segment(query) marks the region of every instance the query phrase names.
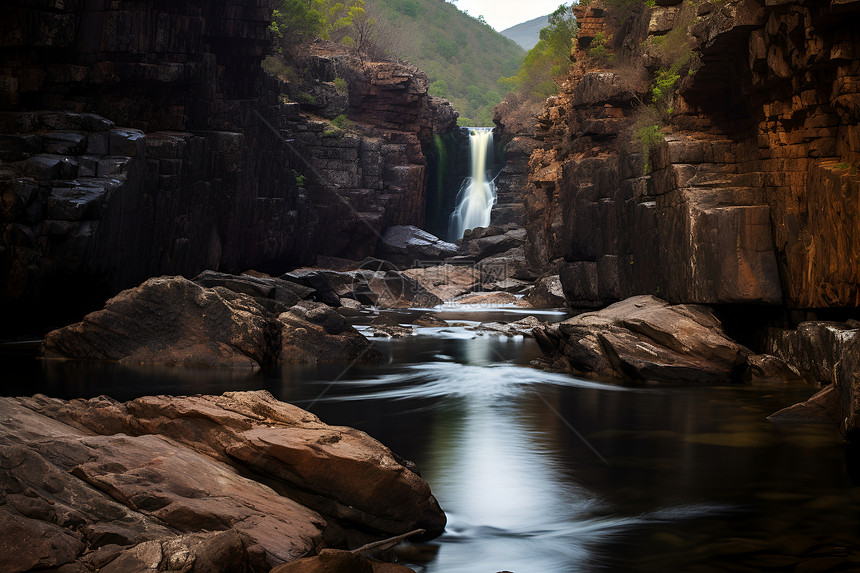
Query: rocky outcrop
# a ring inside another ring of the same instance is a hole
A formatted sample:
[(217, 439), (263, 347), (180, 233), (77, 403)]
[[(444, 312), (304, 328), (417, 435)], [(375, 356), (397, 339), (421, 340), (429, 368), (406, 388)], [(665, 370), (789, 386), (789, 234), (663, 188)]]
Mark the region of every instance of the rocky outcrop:
[(232, 392), (221, 396), (151, 397), (120, 403), (105, 397), (67, 402), (42, 396), (0, 399), (0, 483), (5, 494), (0, 502), (0, 534), (15, 544), (0, 544), (0, 563), (9, 573), (41, 567), (120, 572), (136, 570), (218, 572), (263, 572), (316, 552), (324, 546), (344, 544), (344, 530), (360, 530), (375, 536), (400, 535), (420, 527), (432, 535), (439, 534), (446, 520), (425, 482), (414, 472), (414, 467), (365, 434), (349, 428), (326, 426), (310, 413), (278, 401), (266, 392)]
[[(454, 128), (456, 116), (448, 103), (429, 97), (425, 75), (401, 64), (362, 62), (344, 53), (324, 55), (305, 47), (301, 56), (316, 63), (305, 87), (266, 75), (259, 64), (270, 48), (267, 30), (275, 1), (232, 0), (215, 4), (192, 0), (168, 4), (149, 1), (119, 6), (78, 2), (44, 3), (22, 0), (4, 3), (0, 11), (0, 211), (0, 298), (4, 334), (19, 332), (65, 316), (77, 319), (121, 290), (163, 274), (191, 277), (208, 268), (237, 273), (252, 267), (277, 275), (295, 266), (312, 263), (318, 253), (362, 258), (373, 253), (380, 231), (392, 225), (423, 223), (427, 173), (423, 148), (432, 145), (433, 135)], [(331, 75), (338, 57), (349, 92), (331, 99), (325, 119), (316, 116), (311, 92), (334, 91)], [(327, 119), (364, 107), (371, 110), (355, 118), (357, 129), (336, 129)]]
[(712, 384), (738, 381), (746, 369), (749, 350), (729, 339), (724, 333), (720, 323), (707, 308), (696, 305), (672, 305), (653, 296), (637, 296), (612, 305), (600, 311), (585, 313), (557, 324), (538, 329), (534, 333), (543, 351), (551, 355), (555, 361), (553, 367), (595, 377), (639, 382), (646, 381)]
[(772, 329), (768, 335), (768, 344), (772, 353), (783, 359), (788, 366), (810, 384), (824, 389), (807, 401), (776, 413), (769, 418), (775, 421), (835, 421), (843, 437), (856, 442), (860, 437), (860, 324), (853, 320), (850, 324), (831, 322), (802, 322), (796, 330)]
[[(526, 251), (530, 264), (545, 266), (563, 257), (562, 283), (571, 303), (588, 308), (646, 292), (682, 303), (784, 305), (790, 308), (856, 308), (860, 302), (860, 241), (856, 229), (858, 206), (858, 57), (860, 6), (855, 2), (825, 4), (802, 0), (762, 3), (755, 0), (683, 3), (667, 0), (636, 14), (617, 15), (618, 5), (596, 1), (574, 8), (581, 29), (574, 49), (575, 66), (539, 118), (538, 149), (532, 153), (525, 201), (529, 242)], [(594, 48), (599, 34), (609, 41)], [(500, 108), (499, 119), (504, 124), (507, 114)]]
[[(300, 301), (291, 290), (269, 287), (259, 297), (241, 292), (263, 279), (220, 281), (226, 285), (207, 288), (181, 277), (160, 277), (148, 280), (138, 287), (124, 291), (107, 302), (104, 309), (87, 315), (83, 321), (51, 332), (45, 338), (41, 350), (43, 357), (85, 360), (113, 361), (129, 365), (156, 364), (200, 368), (256, 368), (281, 362), (302, 362), (375, 360), (381, 357), (365, 338), (347, 323), (342, 316), (323, 303)], [(213, 277), (204, 275), (203, 282), (211, 282)]]

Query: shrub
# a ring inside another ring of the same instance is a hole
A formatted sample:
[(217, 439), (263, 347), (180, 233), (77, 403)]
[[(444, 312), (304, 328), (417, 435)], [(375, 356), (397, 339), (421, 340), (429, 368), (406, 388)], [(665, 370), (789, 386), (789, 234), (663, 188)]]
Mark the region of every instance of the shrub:
[(340, 114), (331, 121), (332, 124), (339, 129), (344, 130), (349, 130), (355, 128), (355, 123), (347, 118), (346, 114)]
[(653, 147), (664, 140), (663, 136), (658, 125), (653, 124), (641, 127), (637, 130), (635, 135), (641, 145), (644, 165), (644, 174), (650, 172), (650, 154)]
[(344, 94), (348, 92), (348, 87), (346, 81), (342, 78), (337, 77), (332, 81), (338, 94)]
[(312, 95), (308, 93), (304, 92), (300, 92), (296, 97), (296, 100), (301, 104), (314, 105), (318, 104), (316, 98)]

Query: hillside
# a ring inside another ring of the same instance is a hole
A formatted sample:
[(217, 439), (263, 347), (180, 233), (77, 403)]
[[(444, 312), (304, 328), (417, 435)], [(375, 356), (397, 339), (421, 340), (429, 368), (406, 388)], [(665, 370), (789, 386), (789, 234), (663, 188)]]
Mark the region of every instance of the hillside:
[(548, 20), (549, 16), (545, 15), (516, 25), (499, 32), (506, 37), (514, 41), (527, 51), (535, 46), (539, 40), (539, 36), (540, 30), (548, 25)]
[(367, 0), (368, 9), (377, 19), (381, 35), (390, 49), (397, 57), (407, 60), (427, 72), (430, 82), (430, 93), (450, 100), (460, 115), (461, 125), (492, 125), (492, 108), (503, 99), (496, 84), (497, 79), (515, 74), (526, 52), (516, 43), (497, 32), (487, 24), (458, 10), (456, 6), (443, 0)]

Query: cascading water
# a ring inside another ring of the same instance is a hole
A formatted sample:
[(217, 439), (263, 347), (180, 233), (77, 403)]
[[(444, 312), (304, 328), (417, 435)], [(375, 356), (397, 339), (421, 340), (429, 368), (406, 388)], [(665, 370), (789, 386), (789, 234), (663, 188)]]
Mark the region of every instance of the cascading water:
[(495, 182), (487, 177), (487, 158), (493, 153), (493, 128), (470, 128), (471, 177), (465, 179), (457, 196), (457, 205), (450, 217), (449, 226), (449, 240), (456, 240), (462, 238), (465, 231), (477, 227), (487, 227), (490, 223), (491, 210), (496, 200)]

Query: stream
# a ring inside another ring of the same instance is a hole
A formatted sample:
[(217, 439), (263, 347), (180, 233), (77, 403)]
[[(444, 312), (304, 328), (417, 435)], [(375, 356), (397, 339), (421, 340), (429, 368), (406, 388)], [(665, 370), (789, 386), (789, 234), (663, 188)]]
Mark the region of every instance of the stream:
[[(122, 401), (146, 394), (188, 394), (260, 389), (312, 411), (327, 423), (363, 429), (402, 456), (416, 462), (449, 518), (445, 535), (401, 556), (415, 570), (423, 573), (625, 571), (860, 571), (860, 472), (830, 426), (777, 426), (764, 420), (769, 413), (809, 397), (809, 387), (793, 385), (703, 387), (624, 387), (541, 371), (528, 364), (541, 353), (532, 339), (480, 335), (467, 327), (482, 321), (513, 321), (532, 313), (542, 320), (562, 320), (564, 314), (511, 309), (439, 310), (437, 316), (462, 326), (418, 329), (412, 337), (373, 340), (391, 360), (385, 366), (335, 365), (285, 367), (252, 375), (197, 371), (131, 370), (108, 365), (34, 361), (26, 345), (4, 347), (0, 356), (6, 366), (5, 395), (28, 395), (38, 392), (66, 399), (107, 394)], [(390, 311), (405, 321), (407, 311)]]

